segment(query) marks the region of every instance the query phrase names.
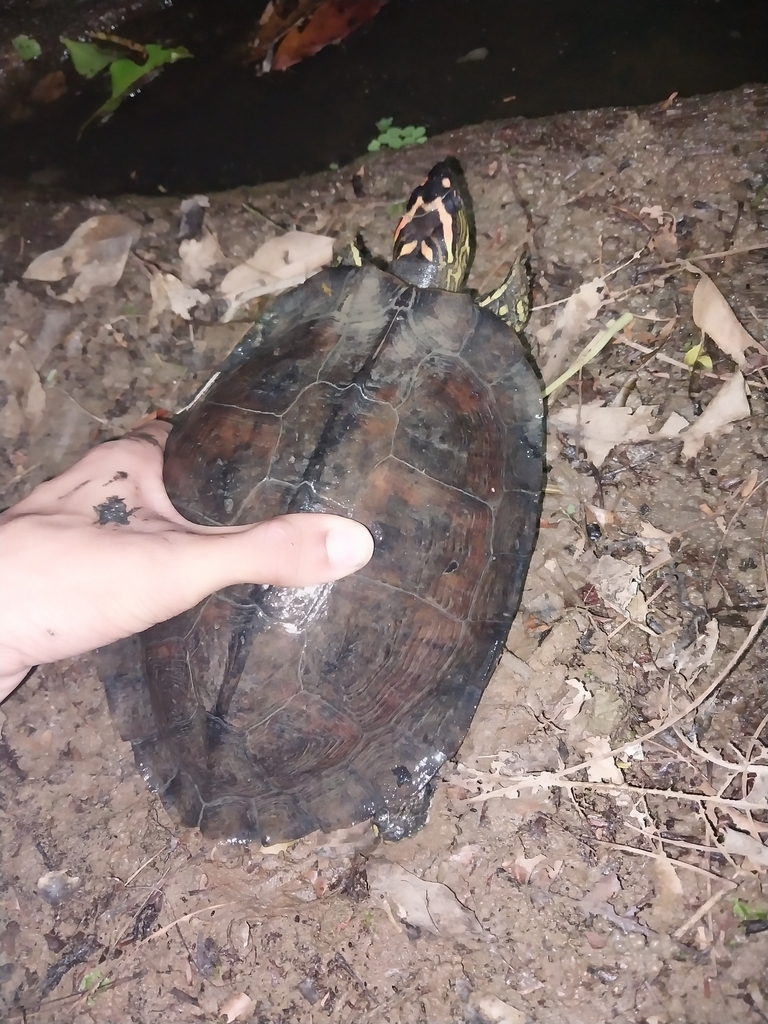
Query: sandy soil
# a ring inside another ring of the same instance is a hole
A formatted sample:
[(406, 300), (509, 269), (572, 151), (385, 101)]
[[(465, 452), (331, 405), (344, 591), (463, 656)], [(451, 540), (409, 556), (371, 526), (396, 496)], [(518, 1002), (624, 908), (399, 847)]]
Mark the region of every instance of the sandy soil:
[[(146, 788), (109, 718), (96, 661), (88, 657), (38, 670), (3, 706), (0, 716), (0, 996), (7, 1021), (332, 1021), (667, 1024), (768, 1020), (766, 848), (766, 639), (759, 637), (741, 663), (700, 702), (765, 607), (766, 413), (768, 314), (765, 86), (648, 110), (595, 112), (479, 126), (365, 162), (364, 195), (356, 198), (350, 180), (358, 166), (284, 185), (213, 196), (206, 218), (226, 257), (203, 290), (214, 297), (185, 320), (166, 311), (149, 327), (151, 273), (178, 272), (177, 199), (97, 201), (10, 194), (0, 225), (1, 488), (7, 506), (97, 443), (188, 397), (245, 331), (245, 320), (222, 326), (214, 283), (265, 239), (290, 226), (347, 238), (360, 228), (373, 249), (386, 253), (394, 220), (414, 181), (446, 152), (462, 160), (474, 198), (479, 242), (472, 283), (494, 280), (528, 234), (536, 285), (528, 338), (547, 376), (557, 359), (566, 367), (598, 329), (627, 309), (637, 318), (553, 398), (550, 413), (579, 405), (650, 407), (650, 435), (673, 413), (694, 422), (736, 367), (710, 340), (711, 370), (685, 367), (686, 346), (701, 339), (691, 315), (696, 266), (708, 273), (757, 344), (745, 353), (751, 412), (685, 459), (682, 439), (641, 436), (613, 448), (599, 467), (577, 431), (550, 429), (548, 483), (537, 552), (506, 654), (455, 763), (446, 767), (426, 828), (401, 844), (383, 844), (366, 828), (344, 837), (310, 837), (285, 851), (219, 847), (175, 826)], [(119, 284), (72, 304), (56, 298), (67, 286), (21, 280), (30, 259), (63, 242), (86, 217), (111, 211), (129, 215), (142, 230)], [(571, 312), (551, 338), (553, 319), (579, 286), (606, 273), (609, 295), (596, 317)], [(634, 739), (638, 743), (614, 757), (599, 756)]]

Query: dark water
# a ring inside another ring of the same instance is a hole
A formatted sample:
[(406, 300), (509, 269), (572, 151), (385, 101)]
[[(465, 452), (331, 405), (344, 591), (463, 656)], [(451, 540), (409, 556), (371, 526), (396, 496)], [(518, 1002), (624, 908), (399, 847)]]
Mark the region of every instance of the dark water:
[[(664, 100), (673, 90), (684, 96), (768, 80), (768, 0), (498, 0), (392, 0), (373, 21), (342, 43), (291, 69), (261, 79), (240, 62), (236, 46), (249, 35), (258, 7), (250, 0), (210, 3), (177, 1), (171, 9), (121, 33), (140, 40), (186, 44), (196, 57), (168, 68), (139, 94), (125, 103), (108, 124), (91, 126), (78, 143), (77, 128), (106, 96), (91, 85), (31, 121), (1, 125), (0, 174), (24, 179), (37, 171), (76, 191), (192, 192), (283, 179), (354, 159), (365, 152), (379, 118), (392, 115), (397, 125), (424, 125), (430, 135), (475, 122), (517, 115), (534, 116), (595, 106), (644, 104)], [(489, 50), (486, 60), (457, 63), (458, 57), (483, 46)]]

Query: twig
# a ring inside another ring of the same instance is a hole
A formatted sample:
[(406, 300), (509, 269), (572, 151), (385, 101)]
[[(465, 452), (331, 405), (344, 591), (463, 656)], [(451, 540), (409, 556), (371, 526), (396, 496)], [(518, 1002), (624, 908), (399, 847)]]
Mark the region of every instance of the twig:
[(53, 384), (51, 387), (62, 392), (64, 394), (85, 414), (99, 423), (105, 426), (109, 426), (110, 421), (100, 417), (92, 413), (84, 407), (65, 389), (59, 385)]
[[(504, 793), (505, 789), (513, 789), (522, 787), (542, 786), (542, 778), (547, 775), (547, 785), (559, 785), (559, 780), (580, 772), (590, 765), (617, 755), (666, 731), (685, 718), (711, 696), (730, 674), (750, 647), (768, 619), (768, 603), (744, 640), (725, 666), (699, 696), (675, 715), (662, 722), (659, 726), (645, 734), (628, 741), (609, 751), (584, 760), (577, 764), (563, 769), (555, 773), (544, 773), (540, 776), (527, 776), (519, 780), (513, 780), (504, 788), (470, 798), (470, 802), (478, 802)], [(699, 800), (709, 798), (699, 795), (683, 798)], [(674, 796), (670, 791), (658, 791), (663, 796)], [(753, 804), (748, 807), (754, 811)]]
[(213, 911), (242, 903), (239, 899), (216, 904), (208, 905), (190, 912), (151, 934), (141, 941), (141, 945), (152, 941), (162, 936), (174, 928), (178, 925), (194, 918), (201, 914)]
[[(747, 800), (724, 798), (713, 795), (702, 794), (633, 786), (626, 784), (596, 782), (561, 778), (566, 773), (583, 768), (588, 762), (559, 772), (543, 772), (536, 776), (527, 776), (513, 781), (507, 786), (468, 799), (469, 803), (482, 802), (493, 798), (502, 797), (510, 790), (535, 787), (544, 788), (556, 787), (568, 790), (583, 789), (616, 794), (627, 794), (638, 798), (651, 795), (688, 802), (704, 803), (744, 810), (756, 810), (756, 805)], [(606, 754), (598, 759), (603, 760), (612, 755)], [(635, 744), (642, 742), (636, 739)]]
[(624, 844), (620, 844), (605, 840), (593, 839), (596, 844), (640, 856), (650, 857), (654, 859), (668, 861), (675, 866), (704, 876), (710, 879), (716, 879), (732, 889), (737, 887), (736, 882), (731, 882), (716, 873), (687, 862), (667, 857), (663, 854)]
[(729, 892), (737, 887), (736, 883), (727, 881), (723, 879), (724, 885), (723, 889), (711, 896), (686, 922), (673, 932), (673, 938), (680, 940), (684, 934), (704, 916), (709, 913), (714, 906)]

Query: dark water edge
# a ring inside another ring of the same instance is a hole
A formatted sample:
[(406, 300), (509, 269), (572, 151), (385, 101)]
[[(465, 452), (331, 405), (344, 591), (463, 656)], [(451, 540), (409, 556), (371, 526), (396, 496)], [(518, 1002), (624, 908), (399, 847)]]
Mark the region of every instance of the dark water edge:
[[(660, 102), (675, 90), (684, 97), (768, 80), (768, 0), (509, 0), (392, 0), (376, 19), (342, 43), (285, 72), (259, 79), (241, 60), (240, 44), (250, 34), (258, 7), (250, 0), (219, 3), (178, 0), (169, 8), (120, 31), (136, 39), (187, 45), (196, 57), (170, 67), (103, 125), (94, 125), (77, 141), (78, 127), (106, 97), (91, 84), (28, 121), (0, 123), (0, 176), (47, 181), (80, 193), (155, 192), (189, 193), (281, 180), (347, 162), (364, 154), (380, 117), (393, 116), (397, 125), (424, 125), (430, 135), (484, 120), (521, 115), (532, 117), (575, 109)], [(457, 63), (457, 58), (481, 46), (489, 50), (486, 60)]]

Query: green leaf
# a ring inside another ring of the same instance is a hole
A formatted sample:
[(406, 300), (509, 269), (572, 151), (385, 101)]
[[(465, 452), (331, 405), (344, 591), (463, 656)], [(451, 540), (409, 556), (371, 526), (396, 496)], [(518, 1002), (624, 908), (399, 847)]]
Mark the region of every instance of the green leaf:
[(382, 133), (386, 131), (393, 125), (393, 120), (392, 116), (387, 118), (383, 118), (376, 122), (376, 127), (379, 132)]
[(367, 148), (369, 152), (375, 152), (381, 150), (381, 143), (378, 139), (374, 139), (369, 143)]
[(92, 78), (100, 71), (109, 65), (114, 58), (102, 50), (95, 43), (86, 43), (61, 37), (61, 41), (68, 51), (76, 71), (85, 78)]
[(166, 49), (156, 44), (148, 44), (144, 47), (148, 55), (148, 59), (144, 67), (146, 71), (153, 70), (154, 68), (166, 63), (174, 63), (180, 59), (191, 58), (193, 55), (183, 46)]
[(111, 65), (110, 70), (112, 85), (112, 98), (116, 99), (128, 92), (137, 81), (164, 64), (173, 63), (177, 60), (192, 55), (183, 47), (172, 49), (165, 49), (155, 44), (148, 44), (145, 48), (147, 52), (147, 60), (140, 65), (129, 59), (125, 58), (114, 60)]
[(703, 343), (697, 343), (689, 348), (684, 355), (684, 361), (687, 366), (692, 367), (701, 367), (708, 371), (712, 369), (713, 365), (711, 357), (705, 353)]
[(34, 59), (41, 55), (42, 51), (40, 45), (33, 37), (22, 34), (12, 39), (12, 44), (19, 57), (24, 61)]
[(733, 915), (741, 922), (748, 920), (766, 920), (768, 917), (768, 910), (762, 909), (756, 910), (752, 908), (743, 900), (737, 898), (733, 900)]
[(147, 52), (147, 60), (140, 65), (127, 58), (109, 58), (112, 89), (112, 96), (81, 126), (78, 137), (92, 121), (117, 109), (122, 101), (137, 82), (164, 64), (173, 63), (179, 59), (192, 57), (191, 53), (184, 47), (165, 49), (155, 44), (147, 44), (145, 48)]
[(423, 126), (419, 126), (414, 129), (414, 134), (417, 139), (426, 141), (426, 128)]
[(331, 162), (329, 165), (329, 169), (333, 171), (338, 171), (339, 169), (339, 164), (335, 162)]
[(122, 97), (124, 93), (128, 92), (134, 83), (148, 72), (147, 65), (138, 65), (130, 59), (124, 58), (113, 61), (110, 67), (110, 74), (112, 86), (112, 99)]
[(106, 979), (102, 970), (97, 967), (84, 975), (79, 986), (79, 991), (84, 992), (103, 987), (107, 987), (110, 982)]

